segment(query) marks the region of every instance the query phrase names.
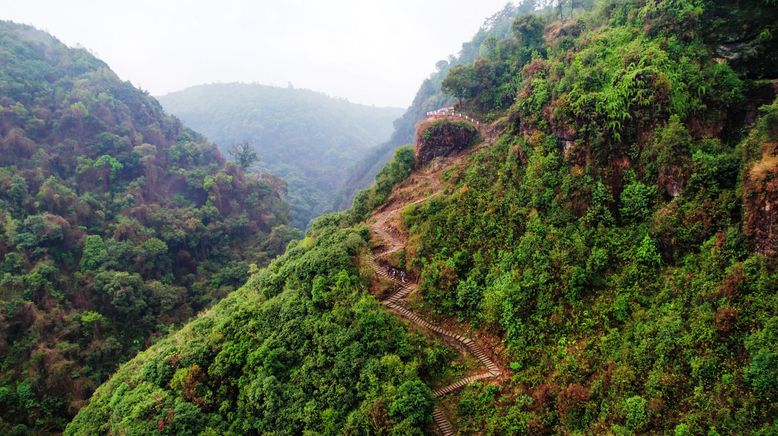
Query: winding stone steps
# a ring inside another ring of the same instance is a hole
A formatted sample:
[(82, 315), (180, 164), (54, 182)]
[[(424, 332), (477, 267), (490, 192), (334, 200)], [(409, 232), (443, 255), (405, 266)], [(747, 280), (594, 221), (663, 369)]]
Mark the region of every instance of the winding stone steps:
[[(471, 339), (446, 330), (427, 320), (404, 306), (401, 302), (416, 288), (415, 284), (403, 282), (389, 275), (385, 268), (378, 263), (375, 258), (370, 258), (369, 263), (375, 274), (388, 280), (398, 286), (397, 290), (382, 300), (382, 304), (391, 310), (415, 324), (429, 330), (442, 337), (458, 343), (471, 354), (486, 368), (487, 372), (466, 377), (450, 385), (442, 387), (434, 391), (435, 398), (441, 398), (464, 387), (476, 381), (498, 377), (501, 373), (500, 369), (478, 344)], [(444, 413), (439, 407), (435, 407), (432, 418), (442, 435), (454, 435), (453, 425), (449, 422)]]
[[(387, 244), (379, 255), (368, 258), (368, 263), (375, 274), (391, 282), (396, 286), (395, 290), (381, 301), (388, 309), (415, 324), (431, 331), (449, 342), (456, 342), (462, 350), (471, 354), (486, 368), (487, 372), (469, 376), (434, 391), (435, 398), (439, 399), (476, 381), (499, 377), (501, 373), (499, 366), (484, 352), (483, 348), (470, 338), (450, 332), (428, 321), (403, 305), (403, 301), (417, 286), (412, 282), (404, 282), (391, 276), (386, 268), (379, 263), (379, 256), (385, 256), (403, 248), (405, 243), (402, 237), (398, 235), (398, 229), (391, 227), (391, 218), (409, 205), (422, 203), (444, 189), (436, 176), (422, 173), (417, 174), (418, 178), (431, 185), (433, 192), (414, 201), (404, 202), (389, 209), (379, 209), (374, 216), (376, 220), (370, 225), (373, 232)], [(498, 127), (462, 116), (475, 124), (483, 140), (482, 145), (471, 149), (468, 153), (481, 147), (493, 145), (501, 132)], [(436, 405), (433, 412), (433, 420), (440, 433), (445, 436), (452, 436), (456, 433), (452, 424), (447, 418), (443, 409)]]
[(456, 433), (454, 433), (453, 425), (449, 422), (444, 413), (440, 408), (436, 406), (433, 412), (433, 419), (437, 426), (443, 436), (452, 436)]
[(438, 389), (434, 391), (435, 398), (440, 398), (448, 394), (456, 391), (473, 382), (486, 379), (492, 378), (495, 376), (490, 372), (486, 372), (488, 373), (484, 373), (466, 377), (452, 384)]

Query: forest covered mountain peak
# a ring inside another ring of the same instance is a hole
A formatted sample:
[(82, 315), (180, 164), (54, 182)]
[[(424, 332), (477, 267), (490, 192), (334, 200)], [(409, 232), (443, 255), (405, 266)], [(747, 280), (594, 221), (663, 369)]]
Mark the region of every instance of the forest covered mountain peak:
[(248, 143), (257, 153), (260, 159), (257, 167), (283, 178), (287, 182), (288, 190), (286, 197), (290, 204), (293, 224), (303, 230), (313, 218), (336, 209), (335, 196), (345, 182), (350, 170), (361, 157), (392, 134), (394, 121), (403, 113), (402, 109), (361, 105), (306, 89), (282, 88), (257, 84), (223, 83), (196, 86), (158, 97), (166, 109), (214, 141), (225, 151), (235, 144)]

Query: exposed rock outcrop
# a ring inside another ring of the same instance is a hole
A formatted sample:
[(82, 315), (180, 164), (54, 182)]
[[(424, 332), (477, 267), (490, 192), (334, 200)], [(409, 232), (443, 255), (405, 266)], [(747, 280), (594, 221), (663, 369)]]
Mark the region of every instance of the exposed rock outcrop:
[(767, 256), (774, 256), (778, 254), (778, 156), (771, 155), (764, 158), (752, 166), (746, 177), (746, 183), (744, 187), (744, 208), (746, 213), (744, 227), (746, 235), (753, 238), (756, 251)]
[(743, 200), (744, 218), (743, 222), (744, 234), (754, 240), (754, 250), (767, 256), (778, 256), (778, 99), (771, 105), (761, 107), (763, 114), (756, 123), (756, 127), (744, 144), (744, 158), (753, 162), (743, 175)]
[(477, 128), (472, 124), (463, 120), (453, 120), (441, 119), (443, 120), (426, 121), (419, 124), (417, 129), (416, 148), (416, 161), (417, 165), (421, 166), (429, 162), (436, 157), (447, 156), (457, 153), (475, 144), (479, 138), (479, 133)]

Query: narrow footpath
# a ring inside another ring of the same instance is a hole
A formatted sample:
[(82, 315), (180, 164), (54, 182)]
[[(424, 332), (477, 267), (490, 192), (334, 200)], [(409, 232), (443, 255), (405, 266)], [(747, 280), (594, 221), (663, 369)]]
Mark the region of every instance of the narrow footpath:
[[(431, 332), (450, 344), (455, 344), (460, 349), (472, 354), (486, 371), (471, 375), (434, 391), (435, 398), (439, 399), (458, 390), (476, 381), (497, 378), (502, 372), (499, 366), (484, 352), (484, 348), (472, 339), (446, 330), (407, 308), (404, 303), (408, 295), (416, 290), (417, 284), (410, 280), (404, 280), (391, 273), (389, 268), (382, 259), (388, 255), (403, 248), (406, 242), (406, 237), (398, 224), (399, 214), (405, 206), (422, 202), (442, 191), (442, 184), (439, 180), (439, 174), (443, 171), (440, 168), (414, 172), (409, 179), (406, 190), (420, 192), (414, 188), (422, 186), (429, 192), (421, 198), (413, 200), (401, 195), (390, 197), (385, 206), (377, 211), (370, 221), (370, 228), (379, 241), (382, 248), (373, 254), (369, 262), (375, 274), (395, 284), (397, 289), (382, 300), (383, 304), (394, 313)], [(446, 436), (455, 434), (455, 430), (442, 408), (436, 405), (433, 414), (434, 421), (440, 433)], [(481, 134), (484, 141), (481, 146), (491, 145), (497, 136), (492, 128), (485, 134)], [(449, 163), (460, 161), (461, 156), (452, 158)]]

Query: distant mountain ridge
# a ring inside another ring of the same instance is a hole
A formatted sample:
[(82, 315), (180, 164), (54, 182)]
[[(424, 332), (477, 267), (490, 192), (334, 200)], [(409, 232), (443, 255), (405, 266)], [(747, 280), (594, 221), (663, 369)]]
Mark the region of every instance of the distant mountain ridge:
[(334, 194), (344, 183), (351, 167), (372, 147), (388, 139), (393, 131), (393, 121), (403, 113), (402, 109), (375, 107), (357, 104), (306, 89), (282, 88), (256, 84), (229, 83), (199, 85), (159, 97), (159, 101), (166, 109), (215, 142), (224, 150), (237, 143), (247, 141), (253, 145), (260, 157), (260, 167), (286, 180), (288, 184), (288, 199), (291, 205), (293, 225), (303, 229), (312, 218), (333, 210)]

